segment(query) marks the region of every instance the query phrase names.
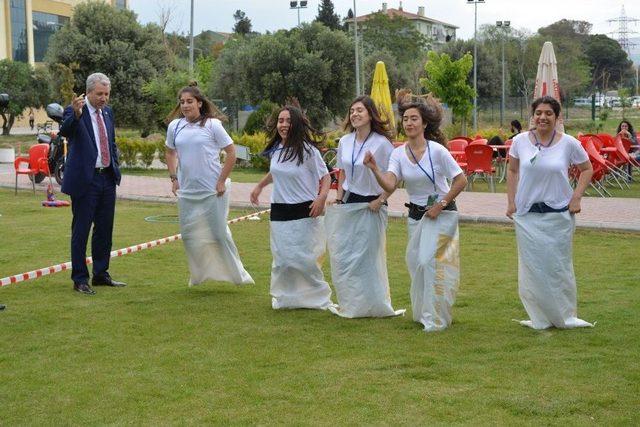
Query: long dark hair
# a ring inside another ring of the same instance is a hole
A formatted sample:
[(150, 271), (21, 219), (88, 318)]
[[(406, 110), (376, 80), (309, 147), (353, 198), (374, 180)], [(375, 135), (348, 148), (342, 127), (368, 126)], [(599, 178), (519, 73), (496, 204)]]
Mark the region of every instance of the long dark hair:
[(351, 110), (354, 104), (361, 102), (366, 108), (371, 119), (371, 130), (385, 137), (390, 143), (393, 137), (389, 128), (389, 122), (382, 119), (373, 100), (368, 95), (364, 95), (358, 97), (352, 101), (347, 112), (343, 125), (344, 131), (352, 132), (356, 130), (352, 125), (350, 120)]
[(629, 121), (625, 119), (626, 120), (622, 120), (619, 124), (616, 131), (616, 134), (620, 133), (621, 129), (621, 125), (624, 123), (626, 123), (628, 127), (628, 131), (631, 135), (635, 135), (635, 133), (634, 129), (632, 125)]
[[(270, 158), (280, 143), (283, 143), (283, 148), (278, 154), (278, 161), (287, 161), (296, 160), (298, 166), (304, 162), (304, 153), (311, 153), (311, 146), (317, 147), (323, 143), (324, 135), (313, 128), (301, 108), (295, 105), (287, 104), (272, 114), (267, 124), (268, 142), (266, 147), (262, 154)], [(282, 111), (288, 111), (290, 115), (290, 124), (286, 140), (282, 140), (277, 130), (278, 118)]]
[(420, 97), (411, 97), (399, 104), (398, 109), (402, 118), (407, 110), (414, 108), (418, 110), (421, 116), (423, 122), (426, 126), (424, 133), (424, 137), (428, 140), (432, 140), (437, 142), (446, 147), (446, 139), (441, 130), (440, 129), (440, 125), (443, 115), (443, 111), (439, 102), (429, 94), (426, 98)]
[(200, 110), (199, 125), (204, 126), (208, 118), (215, 118), (224, 122), (228, 120), (226, 116), (210, 101), (206, 97), (199, 89), (197, 83), (193, 82), (179, 90), (177, 97), (178, 99), (178, 103), (171, 113), (166, 117), (165, 121), (166, 125), (176, 118), (182, 118), (184, 116), (180, 108), (180, 99), (183, 94), (187, 93), (194, 97), (197, 101), (202, 103)]

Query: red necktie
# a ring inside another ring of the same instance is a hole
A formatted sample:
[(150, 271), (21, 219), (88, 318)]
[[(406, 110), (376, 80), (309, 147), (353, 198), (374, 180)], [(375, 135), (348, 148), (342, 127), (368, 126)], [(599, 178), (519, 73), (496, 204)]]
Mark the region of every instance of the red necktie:
[(102, 165), (107, 168), (110, 164), (110, 160), (108, 143), (108, 139), (106, 130), (100, 110), (96, 110), (96, 115), (98, 126), (100, 143), (101, 159)]

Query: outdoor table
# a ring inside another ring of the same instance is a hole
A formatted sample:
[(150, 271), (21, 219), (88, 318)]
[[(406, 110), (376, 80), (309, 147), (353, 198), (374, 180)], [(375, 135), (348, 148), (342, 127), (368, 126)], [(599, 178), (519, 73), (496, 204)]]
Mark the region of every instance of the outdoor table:
[[(502, 160), (494, 159), (496, 167), (499, 171), (499, 183), (505, 182), (507, 166), (506, 157), (507, 153), (511, 146), (509, 145), (489, 145), (493, 150), (500, 153), (502, 157)], [(503, 153), (499, 150), (504, 150), (504, 153)]]

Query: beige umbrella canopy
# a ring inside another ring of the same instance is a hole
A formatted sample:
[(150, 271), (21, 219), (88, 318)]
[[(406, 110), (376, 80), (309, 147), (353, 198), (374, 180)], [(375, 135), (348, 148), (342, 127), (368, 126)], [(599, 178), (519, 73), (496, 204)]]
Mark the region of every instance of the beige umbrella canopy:
[[(552, 43), (550, 42), (545, 42), (542, 49), (538, 63), (538, 67), (533, 95), (533, 100), (543, 96), (550, 96), (561, 102), (557, 70), (557, 62)], [(556, 129), (561, 132), (565, 132), (561, 113), (556, 126)], [(530, 127), (533, 127), (533, 118), (530, 119)]]

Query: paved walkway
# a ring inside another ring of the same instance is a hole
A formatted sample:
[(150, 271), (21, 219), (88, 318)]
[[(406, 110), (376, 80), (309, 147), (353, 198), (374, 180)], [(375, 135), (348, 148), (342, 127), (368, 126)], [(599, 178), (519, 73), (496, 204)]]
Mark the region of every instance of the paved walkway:
[[(580, 227), (640, 232), (640, 198), (612, 198), (584, 197), (582, 205), (583, 211), (577, 217), (577, 225)], [(506, 207), (506, 195), (502, 193), (463, 192), (456, 200), (462, 221), (512, 223), (505, 215)], [(118, 190), (118, 197), (124, 199), (175, 203), (176, 199), (171, 192), (168, 178), (160, 178), (125, 175)], [(233, 207), (249, 207), (249, 195), (255, 184), (233, 183), (231, 191), (231, 203)], [(408, 200), (405, 190), (399, 188), (389, 200), (389, 211), (391, 216), (402, 216), (407, 214), (403, 203)], [(0, 164), (0, 187), (14, 188), (15, 178), (12, 165)], [(31, 184), (26, 176), (20, 176), (18, 180), (20, 189), (31, 191)], [(263, 192), (260, 198), (262, 207), (269, 207), (270, 185)], [(44, 194), (48, 180), (36, 185), (36, 189), (40, 194)], [(483, 181), (476, 185), (484, 185)], [(57, 184), (55, 189), (59, 191)]]

